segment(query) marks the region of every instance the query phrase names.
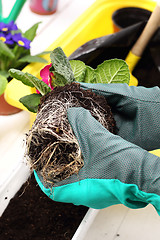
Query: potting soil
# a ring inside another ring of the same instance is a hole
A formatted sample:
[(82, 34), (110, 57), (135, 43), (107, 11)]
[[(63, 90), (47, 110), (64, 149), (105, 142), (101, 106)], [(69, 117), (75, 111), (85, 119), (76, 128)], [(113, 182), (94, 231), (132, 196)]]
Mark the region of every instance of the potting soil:
[(82, 107), (90, 111), (93, 117), (112, 133), (116, 133), (116, 125), (111, 109), (104, 96), (96, 94), (90, 90), (83, 90), (78, 83), (72, 83), (67, 85), (55, 88), (49, 93), (42, 97), (37, 114), (36, 119), (31, 129), (27, 135), (26, 148), (26, 156), (34, 170), (41, 174), (46, 187), (51, 187), (68, 178), (75, 173), (79, 181), (78, 174), (79, 170), (83, 167), (83, 158), (79, 144), (73, 132), (67, 116), (67, 109), (74, 107)]
[(71, 239), (86, 213), (89, 208), (82, 206), (76, 206), (72, 204), (59, 203), (53, 201), (44, 194), (40, 189), (35, 180), (33, 174), (27, 182), (23, 185), (14, 198), (10, 201), (9, 205), (5, 211), (0, 219), (0, 240), (69, 240)]

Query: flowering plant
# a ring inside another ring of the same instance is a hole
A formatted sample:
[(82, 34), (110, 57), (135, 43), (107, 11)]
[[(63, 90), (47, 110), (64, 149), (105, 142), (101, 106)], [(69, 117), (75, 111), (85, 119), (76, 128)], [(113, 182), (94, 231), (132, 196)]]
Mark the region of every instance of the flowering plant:
[[(40, 71), (40, 77), (41, 77), (43, 82), (47, 84), (51, 89), (52, 91), (54, 87), (53, 88), (53, 83), (52, 78), (53, 80), (54, 76), (53, 72), (50, 72), (50, 68), (52, 67), (52, 63), (48, 65), (47, 65), (42, 69)], [(40, 91), (36, 89), (36, 91), (39, 95), (40, 93)]]
[(35, 24), (24, 33), (20, 30), (14, 22), (15, 21), (10, 21), (12, 22), (6, 23), (0, 22), (0, 95), (3, 93), (9, 80), (9, 69), (11, 68), (15, 68), (20, 70), (24, 68), (25, 65), (32, 62), (41, 62), (46, 63), (47, 61), (41, 57), (39, 56), (45, 54), (46, 52), (41, 53), (34, 56), (31, 55), (30, 49), (30, 45), (36, 35), (36, 33), (39, 23)]
[(47, 65), (40, 71), (40, 75), (42, 79), (40, 79), (27, 72), (23, 72), (16, 69), (10, 69), (9, 72), (12, 77), (20, 81), (24, 84), (32, 88), (36, 88), (37, 93), (33, 93), (22, 97), (19, 100), (28, 110), (35, 113), (37, 112), (41, 97), (47, 94), (52, 91), (56, 87), (61, 86), (65, 86), (66, 84), (70, 84), (75, 81), (77, 82), (96, 83), (129, 83), (129, 70), (128, 66), (124, 60), (119, 59), (115, 59), (105, 60), (102, 64), (98, 65), (96, 69), (94, 69), (89, 66), (85, 65), (85, 63), (81, 61), (77, 60), (69, 60), (63, 51), (61, 47), (57, 47), (51, 52), (50, 56), (51, 60), (51, 64)]

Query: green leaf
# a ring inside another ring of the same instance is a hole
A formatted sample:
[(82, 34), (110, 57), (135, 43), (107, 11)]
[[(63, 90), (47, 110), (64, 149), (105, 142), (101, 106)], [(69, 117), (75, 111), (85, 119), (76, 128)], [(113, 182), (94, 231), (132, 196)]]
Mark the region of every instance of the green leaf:
[(81, 82), (85, 81), (84, 80), (86, 70), (86, 66), (85, 63), (79, 60), (70, 60), (70, 64), (74, 75), (75, 80)]
[(1, 75), (0, 76), (0, 95), (3, 94), (8, 83), (7, 78)]
[(24, 37), (31, 41), (33, 41), (34, 37), (35, 38), (38, 26), (39, 26), (40, 22), (39, 22), (35, 24), (23, 34)]
[(9, 72), (11, 76), (12, 77), (18, 80), (19, 80), (24, 84), (31, 87), (34, 87), (34, 84), (27, 79), (29, 78), (27, 78), (25, 73), (19, 70), (12, 68), (9, 70)]
[(5, 76), (3, 77), (8, 78), (9, 76), (9, 72), (4, 70), (0, 70), (0, 75)]
[(128, 65), (127, 66), (126, 62), (120, 59), (110, 59), (112, 60), (107, 60), (105, 61), (101, 64), (96, 67), (98, 68), (94, 70), (94, 69), (89, 66), (85, 65), (85, 63), (81, 61), (77, 60), (70, 60), (70, 62), (74, 75), (76, 81), (90, 83), (113, 83), (111, 82), (118, 83), (129, 83), (129, 77), (130, 79)]
[[(68, 82), (62, 75), (61, 75), (57, 73), (56, 74), (56, 78), (53, 78), (52, 80), (52, 84), (54, 87), (59, 86), (63, 86), (69, 83)], [(54, 74), (56, 73), (54, 72), (53, 72)]]
[(9, 72), (12, 77), (17, 79), (18, 80), (19, 80), (24, 84), (31, 87), (35, 87), (42, 95), (44, 95), (51, 91), (51, 88), (45, 83), (41, 80), (37, 78), (31, 74), (22, 72), (22, 71), (15, 69), (10, 69)]
[(44, 51), (39, 53), (35, 56), (47, 55), (45, 54), (51, 54), (52, 51)]
[(53, 66), (51, 69), (51, 72), (53, 67), (53, 73), (54, 73), (56, 77), (56, 81), (59, 82), (64, 85), (68, 83), (69, 84), (74, 81), (75, 81), (74, 76), (70, 63), (68, 59), (64, 53), (62, 49), (63, 48), (57, 47), (59, 48), (54, 49), (51, 54), (50, 57), (51, 57), (51, 61)]
[(102, 63), (103, 64), (98, 65), (96, 71), (95, 69), (97, 81), (99, 83), (127, 83), (128, 85), (130, 77), (129, 70), (128, 66), (124, 60), (118, 59), (110, 59), (112, 60), (107, 60)]
[(86, 70), (85, 75), (84, 82), (89, 83), (97, 83), (96, 74), (94, 69), (89, 66), (86, 66)]
[(18, 62), (29, 62), (27, 63), (36, 62), (47, 63), (48, 61), (41, 57), (37, 56), (34, 56), (29, 55), (25, 56), (19, 59)]
[(14, 54), (8, 46), (0, 40), (0, 53), (10, 58), (11, 59), (15, 58), (15, 55)]
[(43, 97), (39, 94), (33, 93), (34, 94), (27, 95), (19, 99), (20, 102), (30, 111), (34, 113), (36, 113), (38, 109), (38, 105), (40, 104), (40, 98)]

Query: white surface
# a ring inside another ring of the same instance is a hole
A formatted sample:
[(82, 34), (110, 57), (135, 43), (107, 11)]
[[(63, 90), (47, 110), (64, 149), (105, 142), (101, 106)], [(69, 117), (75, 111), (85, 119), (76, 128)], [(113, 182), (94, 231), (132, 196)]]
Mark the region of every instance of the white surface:
[(24, 153), (25, 149), (24, 145), (25, 135), (29, 128), (29, 113), (24, 111), (19, 112), (19, 113), (8, 116), (0, 116), (0, 217), (3, 212), (7, 206), (10, 200), (20, 188), (22, 184), (26, 181), (29, 175), (29, 168), (26, 163), (24, 159)]
[(117, 206), (112, 206), (105, 209), (99, 210), (89, 209), (85, 217), (76, 232), (72, 239), (73, 240), (131, 240), (160, 240), (160, 218), (154, 208), (150, 204), (145, 208), (136, 210), (130, 209), (122, 205), (115, 205)]
[[(23, 159), (23, 154), (21, 155), (18, 153), (17, 157), (16, 155), (16, 160), (18, 160), (18, 162), (17, 166), (15, 165), (11, 172), (9, 176), (6, 180), (0, 187), (0, 216), (1, 216), (8, 205), (10, 201), (15, 195), (16, 192), (21, 188), (22, 184), (26, 182), (30, 174), (30, 170), (29, 167)], [(11, 159), (14, 160), (14, 158)]]
[[(23, 157), (25, 149), (23, 142), (25, 138), (25, 134), (29, 129), (29, 114), (24, 111), (17, 114), (10, 116), (0, 116), (0, 216), (9, 202), (9, 201), (19, 189), (21, 186), (27, 179), (29, 175), (29, 168), (27, 167)], [(36, 38), (31, 45), (31, 53), (34, 54), (39, 53), (45, 50), (77, 19), (94, 1), (95, 0), (59, 0), (57, 12), (54, 14), (46, 16), (36, 14), (30, 11), (29, 5), (29, 1), (26, 1), (20, 14), (16, 22), (19, 28), (24, 32), (34, 24), (38, 22), (41, 22), (38, 29)], [(8, 16), (9, 12), (14, 4), (15, 0), (2, 0), (3, 8), (3, 15), (4, 17)]]

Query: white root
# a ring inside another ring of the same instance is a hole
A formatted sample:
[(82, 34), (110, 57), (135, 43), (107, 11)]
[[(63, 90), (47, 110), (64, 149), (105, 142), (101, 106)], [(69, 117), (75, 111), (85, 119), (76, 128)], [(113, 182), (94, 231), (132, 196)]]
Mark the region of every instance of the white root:
[(73, 174), (77, 174), (84, 164), (82, 155), (80, 147), (78, 141), (75, 136), (69, 123), (67, 116), (67, 109), (73, 107), (85, 107), (84, 105), (89, 101), (91, 114), (105, 127), (108, 128), (106, 120), (106, 112), (101, 106), (94, 102), (92, 98), (87, 96), (83, 97), (83, 92), (80, 91), (78, 92), (85, 101), (83, 103), (79, 101), (79, 99), (74, 96), (73, 92), (67, 91), (64, 96), (63, 92), (59, 92), (59, 95), (54, 98), (47, 98), (45, 102), (41, 104), (40, 108), (35, 121), (26, 139), (26, 156), (32, 168), (38, 171), (42, 176), (45, 183), (53, 185), (58, 182), (67, 178)]

